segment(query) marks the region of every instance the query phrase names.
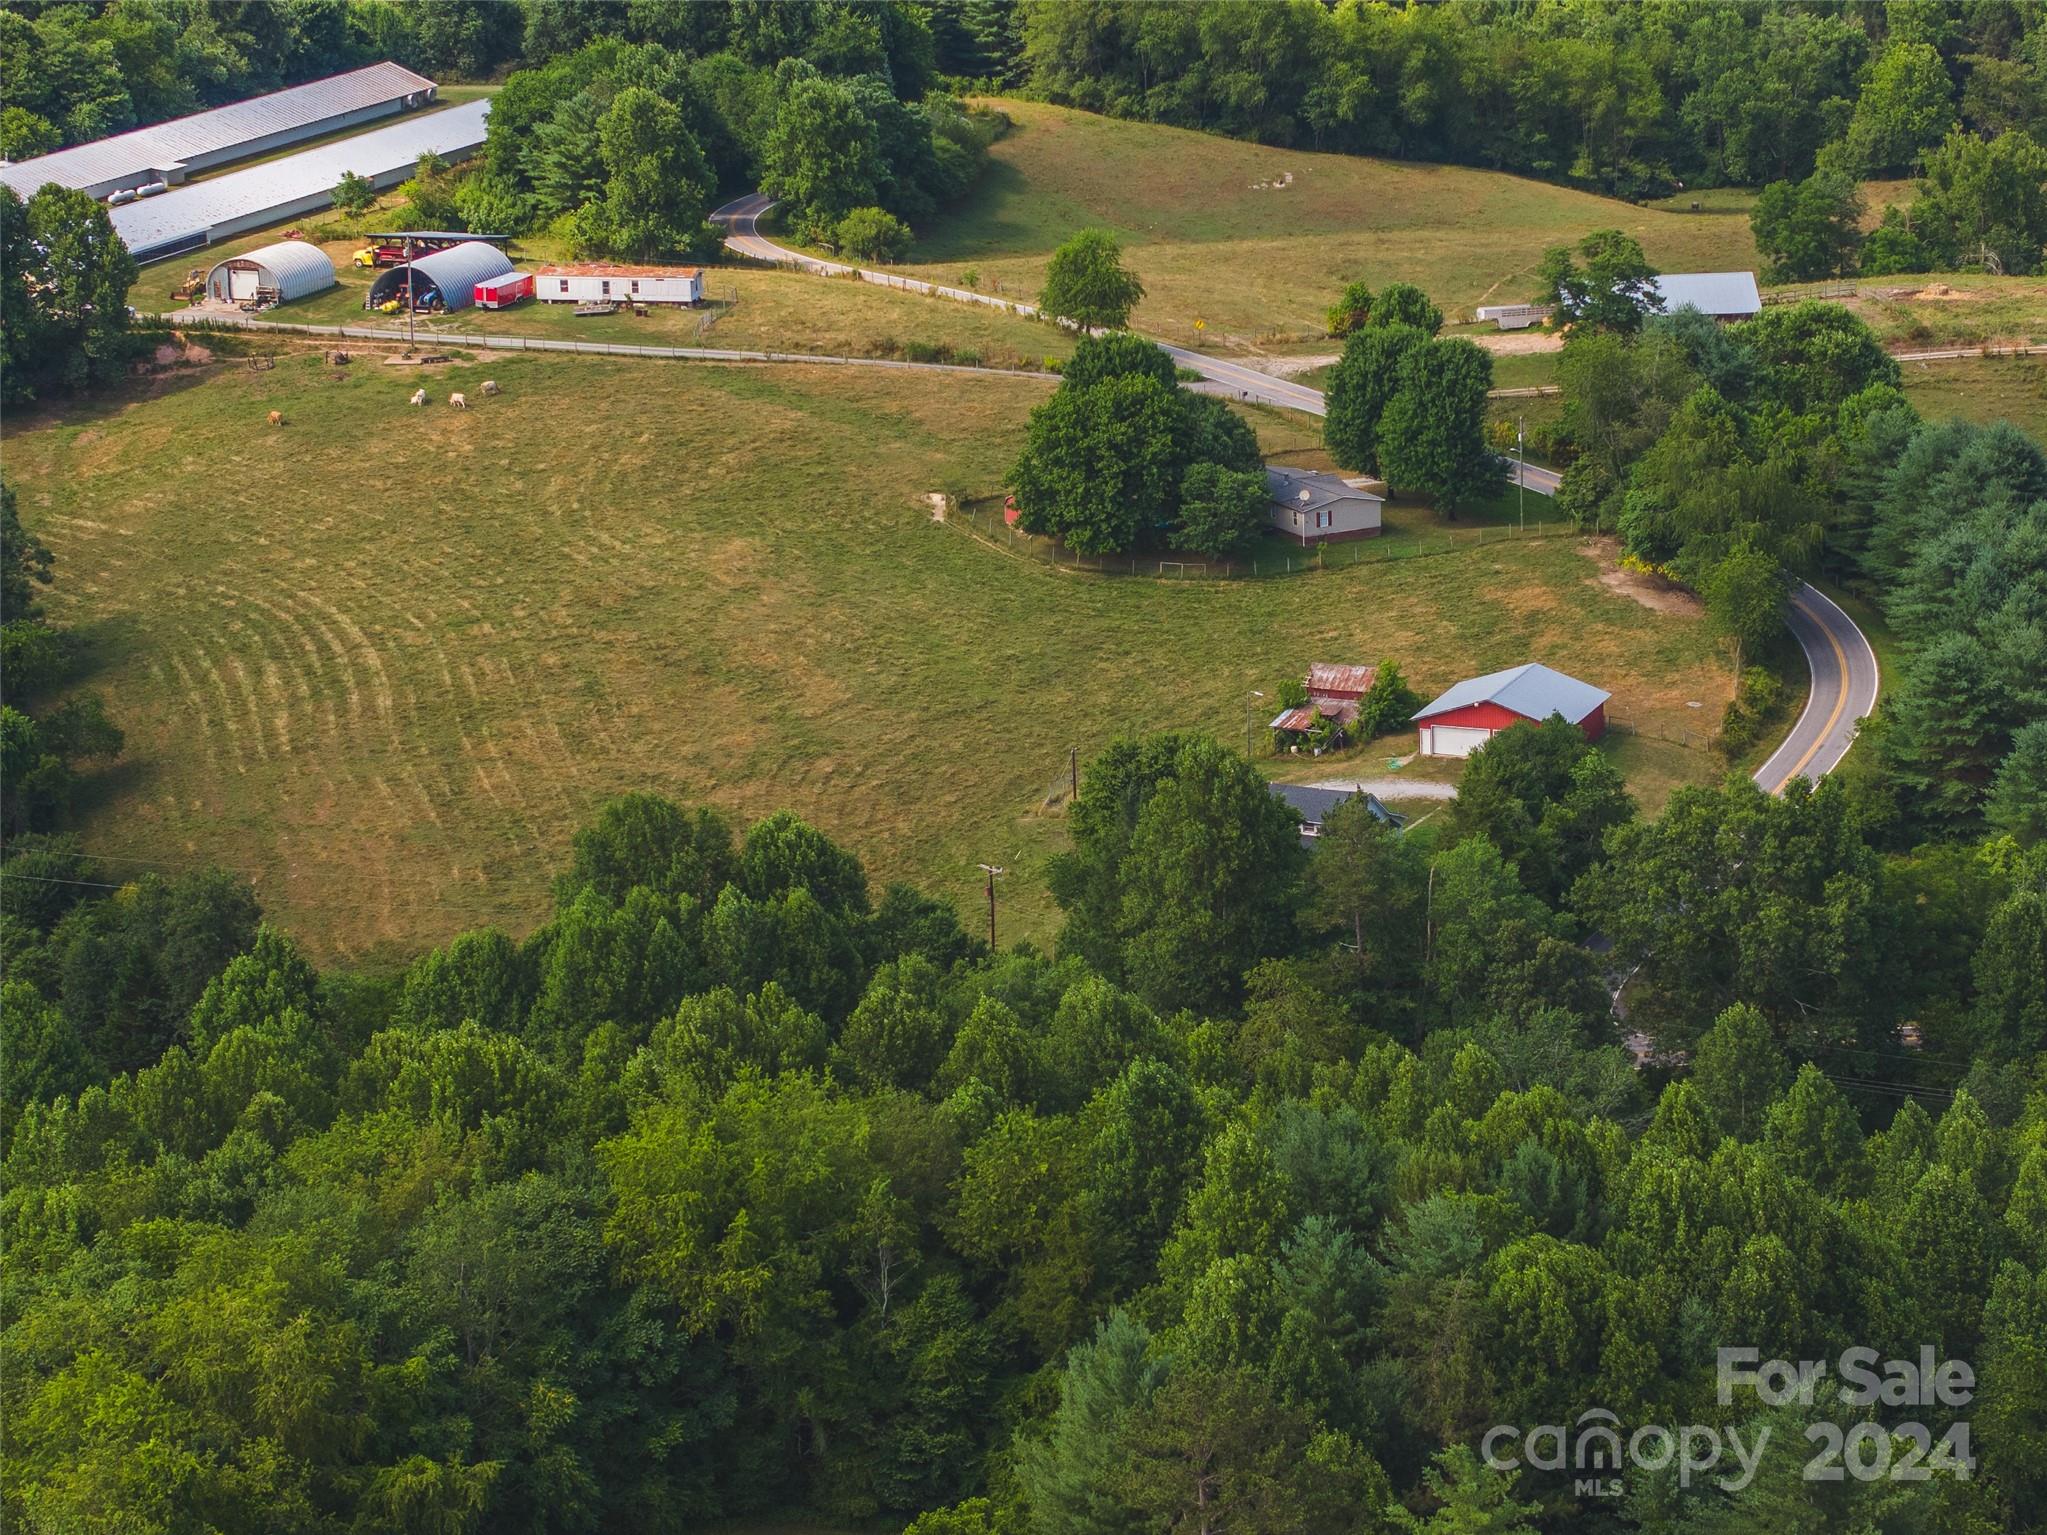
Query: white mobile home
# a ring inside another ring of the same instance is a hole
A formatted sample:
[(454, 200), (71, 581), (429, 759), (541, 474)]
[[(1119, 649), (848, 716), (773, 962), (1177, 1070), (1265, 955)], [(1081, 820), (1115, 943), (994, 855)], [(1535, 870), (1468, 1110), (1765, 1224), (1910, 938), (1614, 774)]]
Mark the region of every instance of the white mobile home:
[(598, 263), (541, 265), (534, 272), (534, 295), (540, 302), (585, 304), (618, 303), (694, 305), (702, 300), (702, 272), (697, 267), (669, 267)]

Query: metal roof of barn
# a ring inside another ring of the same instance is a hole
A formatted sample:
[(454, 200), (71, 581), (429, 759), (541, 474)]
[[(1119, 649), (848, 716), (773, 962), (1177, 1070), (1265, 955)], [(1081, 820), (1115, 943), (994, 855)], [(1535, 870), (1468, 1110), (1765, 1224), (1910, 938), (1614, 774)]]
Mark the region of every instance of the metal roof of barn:
[(1538, 663), (1527, 664), (1459, 682), (1412, 716), (1416, 721), (1481, 703), (1493, 703), (1529, 719), (1539, 721), (1558, 713), (1570, 723), (1579, 723), (1610, 698), (1611, 694)]
[(1663, 303), (1665, 313), (1690, 306), (1707, 315), (1752, 315), (1760, 312), (1762, 305), (1754, 274), (1746, 271), (1711, 273), (1666, 274), (1655, 279), (1654, 286)]
[(439, 293), (447, 309), (458, 309), (473, 303), (475, 286), (511, 274), (514, 265), (501, 249), (478, 240), (459, 244), (415, 259), (412, 263), (388, 267), (372, 283), (372, 301), (398, 292), (408, 271), (423, 279), (422, 292), (428, 284)]
[(1327, 663), (1311, 663), (1305, 684), (1311, 695), (1318, 693), (1349, 694), (1360, 695), (1370, 689), (1376, 677), (1376, 666)]
[(449, 157), (469, 154), (482, 144), (489, 101), (479, 101), (407, 118), (377, 129), (110, 209), (112, 224), (139, 260), (154, 251), (202, 242), (213, 228), (330, 193), (345, 171), (376, 178), (407, 171), (424, 152)]
[(435, 82), (388, 61), (58, 151), (0, 168), (0, 179), (25, 198), (50, 181), (75, 189), (96, 186), (112, 180), (171, 169), (192, 158), (434, 89)]
[(286, 302), (335, 286), (337, 279), (333, 263), (319, 247), (305, 241), (287, 240), (223, 260), (208, 271), (207, 282), (210, 289), (215, 274), (236, 263), (254, 264), (268, 281), (266, 285), (277, 289), (281, 301)]
[(1267, 466), (1266, 473), (1269, 497), (1272, 501), (1292, 508), (1318, 510), (1340, 502), (1360, 500), (1381, 503), (1383, 498), (1370, 491), (1355, 487), (1333, 474), (1283, 466)]

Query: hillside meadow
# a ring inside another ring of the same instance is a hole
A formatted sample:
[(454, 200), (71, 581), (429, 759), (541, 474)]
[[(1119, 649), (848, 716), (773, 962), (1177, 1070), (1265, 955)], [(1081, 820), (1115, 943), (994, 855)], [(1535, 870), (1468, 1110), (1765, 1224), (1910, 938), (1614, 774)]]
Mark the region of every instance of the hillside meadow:
[(1447, 312), (1524, 299), (1543, 250), (1604, 227), (1632, 232), (1661, 271), (1751, 268), (1757, 263), (1746, 220), (1642, 207), (1519, 177), (1460, 167), (1268, 148), (1188, 130), (1112, 119), (1039, 103), (1005, 99), (995, 103), (1014, 125), (992, 148), (990, 169), (966, 202), (921, 232), (912, 260), (896, 270), (957, 284), (971, 271), (982, 290), (1034, 298), (1052, 250), (1077, 228), (1095, 225), (1116, 232), (1148, 292), (1132, 320), (1137, 328), (1180, 343), (1213, 345), (1320, 336), (1323, 310), (1347, 281), (1409, 281), (1424, 287)]
[[(1003, 934), (1049, 940), (1057, 924), (1041, 880), (1063, 813), (1046, 802), (1068, 765), (1124, 731), (1193, 725), (1241, 742), (1261, 692), (1312, 660), (1400, 660), (1421, 690), (1535, 656), (1599, 681), (1646, 734), (1614, 745), (1652, 806), (1675, 781), (1715, 776), (1718, 760), (1648, 738), (1718, 717), (1726, 675), (1696, 619), (1653, 610), (1602, 583), (1599, 552), (1569, 536), (1256, 582), (1173, 584), (1074, 575), (1004, 555), (931, 518), (929, 493), (997, 493), (1041, 382), (956, 375), (493, 357), (432, 370), (433, 409), (405, 406), (417, 375), (366, 357), (340, 370), (303, 351), (265, 371), (228, 359), (116, 401), (11, 419), (4, 449), (24, 520), (57, 554), (52, 616), (79, 629), (129, 751), (82, 813), (83, 844), (131, 869), (217, 861), (253, 877), (269, 914), (322, 955), (376, 963), (487, 922), (524, 930), (544, 914), (546, 876), (597, 802), (628, 788), (707, 800), (744, 819), (787, 805), (857, 850), (880, 878), (910, 877), (975, 909), (981, 860), (1005, 864)], [(1273, 450), (1306, 448), (1302, 429), (1260, 412)], [(438, 403), (455, 388), (479, 403), (464, 414)]]

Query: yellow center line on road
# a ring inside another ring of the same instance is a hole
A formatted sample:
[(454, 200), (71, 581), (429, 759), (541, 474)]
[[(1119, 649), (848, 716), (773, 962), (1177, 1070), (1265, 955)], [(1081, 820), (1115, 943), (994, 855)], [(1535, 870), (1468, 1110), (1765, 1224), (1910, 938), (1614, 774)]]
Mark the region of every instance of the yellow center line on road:
[(1850, 684), (1849, 668), (1846, 654), (1831, 628), (1821, 622), (1820, 627), (1834, 652), (1839, 665), (1840, 687), (1834, 708), (1815, 741), (1796, 765), (1786, 775), (1773, 792), (1781, 794), (1793, 778), (1800, 776), (1832, 734), (1846, 706)]

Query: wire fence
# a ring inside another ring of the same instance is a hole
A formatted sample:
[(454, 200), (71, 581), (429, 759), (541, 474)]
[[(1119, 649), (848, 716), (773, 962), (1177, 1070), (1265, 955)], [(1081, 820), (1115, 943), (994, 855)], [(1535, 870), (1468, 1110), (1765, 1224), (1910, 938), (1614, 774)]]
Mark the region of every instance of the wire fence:
[(199, 333), (215, 330), (350, 339), (388, 344), (405, 344), (500, 351), (609, 356), (678, 361), (809, 364), (1020, 377), (1056, 383), (1058, 376), (1033, 370), (962, 363), (929, 362), (810, 353), (652, 345), (491, 334), (418, 325), (410, 339), (402, 320), (388, 325), (326, 325), (258, 320), (239, 316), (177, 313), (153, 317), (164, 325)]
[(1852, 280), (1831, 280), (1780, 287), (1764, 292), (1761, 296), (1764, 305), (1776, 305), (1823, 299), (1840, 299), (1858, 296), (1859, 284)]
[(1698, 751), (1710, 751), (1718, 746), (1719, 738), (1716, 733), (1695, 730), (1681, 725), (1643, 725), (1639, 721), (1617, 716), (1610, 712), (1606, 716), (1607, 729), (1616, 733), (1660, 741)]
[(1569, 522), (1552, 520), (1526, 524), (1503, 523), (1416, 533), (1393, 531), (1380, 537), (1320, 543), (1308, 547), (1284, 546), (1277, 539), (1244, 560), (1207, 560), (1199, 557), (1123, 554), (1091, 556), (1074, 553), (1054, 539), (1028, 534), (1006, 523), (1000, 501), (990, 500), (949, 504), (942, 519), (946, 525), (1003, 554), (1075, 573), (1169, 581), (1214, 581), (1263, 579), (1352, 566), (1437, 557), (1505, 543), (1574, 535), (1578, 530)]

